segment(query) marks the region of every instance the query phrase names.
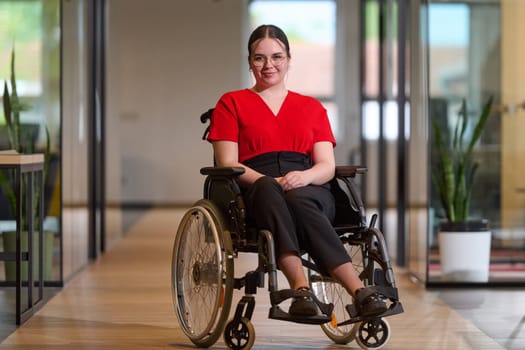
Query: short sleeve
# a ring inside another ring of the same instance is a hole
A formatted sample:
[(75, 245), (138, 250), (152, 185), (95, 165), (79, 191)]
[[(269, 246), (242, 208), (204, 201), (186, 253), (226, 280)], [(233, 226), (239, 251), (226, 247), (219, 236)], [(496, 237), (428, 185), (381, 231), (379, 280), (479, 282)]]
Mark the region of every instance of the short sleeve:
[(313, 141), (314, 143), (318, 142), (325, 141), (331, 142), (334, 147), (336, 146), (336, 141), (334, 136), (332, 130), (326, 109), (325, 109), (320, 102), (316, 101), (317, 106), (316, 111), (317, 109), (317, 121), (314, 127), (314, 137)]
[(239, 136), (239, 124), (234, 102), (233, 98), (229, 94), (225, 94), (218, 101), (211, 117), (209, 133), (207, 139), (209, 141), (229, 141), (238, 142)]

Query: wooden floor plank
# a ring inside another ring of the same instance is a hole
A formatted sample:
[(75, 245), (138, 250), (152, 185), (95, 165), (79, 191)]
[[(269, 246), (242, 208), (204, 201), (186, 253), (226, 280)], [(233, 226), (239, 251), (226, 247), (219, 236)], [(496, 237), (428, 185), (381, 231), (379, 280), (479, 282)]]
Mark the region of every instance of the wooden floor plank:
[[(0, 349), (89, 349), (103, 350), (127, 349), (189, 349), (194, 348), (179, 328), (172, 306), (170, 281), (171, 255), (172, 243), (182, 212), (168, 209), (151, 210), (133, 226), (126, 238), (116, 244), (104, 255), (77, 275), (49, 302), (38, 313), (0, 344)], [(501, 349), (502, 347), (438, 298), (436, 294), (410, 281), (403, 271), (398, 269), (396, 276), (405, 313), (388, 318), (392, 332), (390, 340), (385, 349), (463, 349)], [(276, 349), (359, 349), (355, 342), (345, 346), (335, 345), (324, 335), (319, 326), (303, 325), (267, 319), (269, 300), (266, 289), (259, 289), (253, 322), (256, 332), (255, 350)], [(255, 263), (255, 255), (247, 254), (236, 259), (236, 269), (240, 272)], [(227, 349), (221, 338), (212, 349)], [(242, 294), (236, 290), (234, 297), (234, 306)]]

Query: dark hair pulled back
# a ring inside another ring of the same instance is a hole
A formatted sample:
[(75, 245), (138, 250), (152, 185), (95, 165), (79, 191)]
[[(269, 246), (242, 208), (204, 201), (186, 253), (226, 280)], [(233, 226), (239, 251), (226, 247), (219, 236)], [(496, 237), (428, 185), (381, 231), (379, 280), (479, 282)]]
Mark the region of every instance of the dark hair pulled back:
[(251, 34), (248, 41), (248, 52), (250, 57), (252, 54), (252, 45), (257, 41), (263, 38), (270, 38), (277, 39), (283, 43), (285, 47), (287, 56), (291, 58), (290, 51), (290, 46), (286, 35), (283, 30), (276, 26), (269, 24), (261, 25), (254, 30)]

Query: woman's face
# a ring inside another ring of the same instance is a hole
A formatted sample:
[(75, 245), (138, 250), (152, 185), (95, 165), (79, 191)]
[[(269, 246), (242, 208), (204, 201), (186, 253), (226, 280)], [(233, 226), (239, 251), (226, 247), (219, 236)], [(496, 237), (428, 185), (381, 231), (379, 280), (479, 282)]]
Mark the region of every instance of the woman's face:
[(272, 38), (264, 38), (252, 44), (252, 52), (249, 60), (249, 64), (256, 81), (256, 86), (263, 88), (266, 88), (282, 84), (288, 71), (289, 61), (284, 44), (280, 40)]

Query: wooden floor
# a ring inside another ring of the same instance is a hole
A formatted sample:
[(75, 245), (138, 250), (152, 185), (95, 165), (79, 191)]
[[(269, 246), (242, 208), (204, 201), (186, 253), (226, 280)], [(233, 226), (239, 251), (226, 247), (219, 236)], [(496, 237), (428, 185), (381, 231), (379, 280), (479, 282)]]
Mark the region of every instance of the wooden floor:
[[(127, 349), (189, 349), (194, 348), (180, 330), (172, 307), (170, 280), (171, 244), (181, 215), (180, 211), (163, 209), (149, 211), (133, 226), (128, 235), (94, 263), (81, 272), (71, 281), (34, 316), (0, 344), (0, 349), (97, 349), (106, 350)], [(437, 293), (426, 290), (410, 281), (403, 271), (397, 270), (396, 276), (405, 313), (388, 318), (393, 333), (385, 349), (477, 349), (500, 349), (504, 348), (440, 299)], [(257, 296), (257, 304), (253, 321), (256, 332), (256, 341), (253, 349), (359, 349), (355, 342), (345, 346), (333, 344), (322, 332), (319, 326), (302, 325), (267, 319), (268, 295), (265, 289), (260, 289)], [(239, 257), (235, 266), (245, 267), (253, 262), (255, 255)], [(212, 349), (226, 349), (221, 338)], [(242, 295), (237, 292), (234, 302)]]

